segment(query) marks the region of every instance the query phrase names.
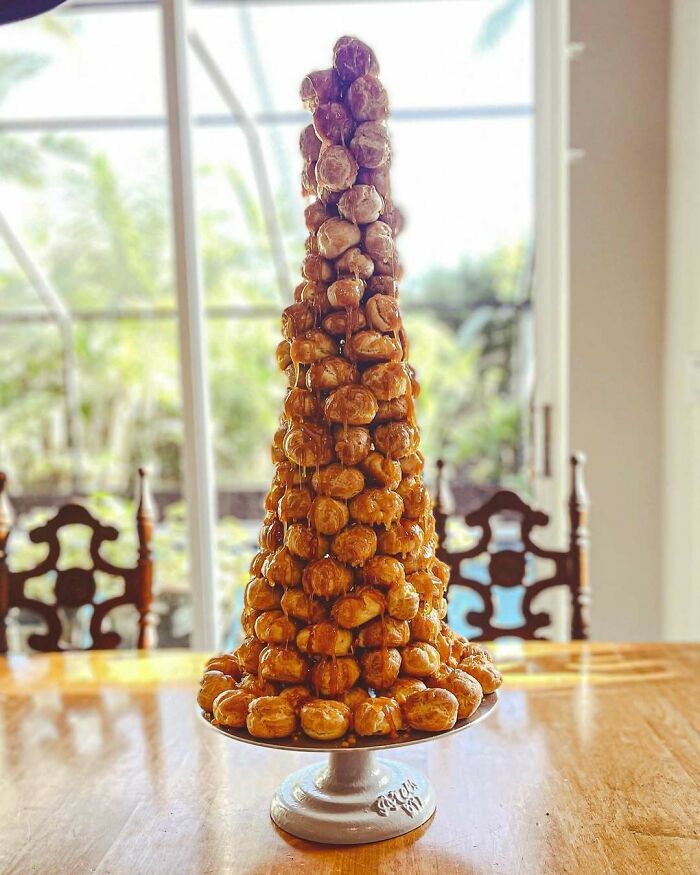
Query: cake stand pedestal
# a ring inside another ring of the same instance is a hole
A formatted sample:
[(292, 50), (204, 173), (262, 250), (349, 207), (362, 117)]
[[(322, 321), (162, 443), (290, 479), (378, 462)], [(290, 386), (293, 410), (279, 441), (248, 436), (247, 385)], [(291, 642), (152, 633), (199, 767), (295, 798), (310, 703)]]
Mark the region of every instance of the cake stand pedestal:
[(497, 694), (484, 697), (480, 707), (472, 717), (459, 721), (452, 730), (442, 733), (411, 732), (393, 739), (384, 737), (368, 738), (358, 737), (356, 745), (347, 747), (301, 738), (295, 741), (254, 739), (245, 731), (216, 726), (203, 714), (207, 724), (220, 733), (242, 742), (287, 750), (328, 752), (326, 762), (316, 763), (293, 772), (280, 785), (273, 797), (270, 810), (271, 818), (281, 829), (299, 838), (322, 843), (348, 845), (379, 841), (399, 836), (418, 828), (429, 820), (436, 808), (435, 792), (427, 777), (407, 764), (377, 756), (375, 751), (415, 744), (446, 737), (471, 726), (488, 716), (497, 704)]

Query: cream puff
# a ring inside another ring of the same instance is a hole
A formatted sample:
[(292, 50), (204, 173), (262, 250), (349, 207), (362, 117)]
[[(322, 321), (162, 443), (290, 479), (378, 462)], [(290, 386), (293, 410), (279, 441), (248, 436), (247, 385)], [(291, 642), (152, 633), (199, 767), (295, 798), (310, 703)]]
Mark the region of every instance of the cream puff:
[(239, 689), (231, 689), (221, 692), (215, 699), (213, 705), (213, 714), (215, 722), (219, 725), (234, 728), (240, 728), (245, 726), (250, 703), (256, 698), (255, 694)]
[(334, 390), (327, 399), (324, 408), (324, 414), (327, 420), (333, 423), (340, 423), (353, 426), (365, 426), (372, 422), (377, 412), (378, 407), (376, 398), (370, 390), (362, 386), (354, 385), (347, 385)]
[(390, 422), (376, 426), (373, 435), (376, 448), (390, 458), (397, 460), (416, 451), (419, 443), (419, 433), (417, 428), (409, 423), (405, 422)]
[[(314, 313), (312, 305), (306, 301), (302, 301), (291, 305), (284, 310), (282, 314), (281, 321), (282, 334), (286, 341), (291, 342), (294, 338), (311, 330), (314, 328)], [(288, 362), (285, 367), (291, 362), (291, 355)]]
[(387, 611), (390, 616), (398, 620), (412, 620), (419, 611), (420, 601), (418, 594), (413, 586), (406, 580), (396, 582), (390, 586), (387, 595)]
[(255, 697), (264, 696), (273, 696), (278, 694), (279, 688), (278, 684), (262, 679), (260, 676), (253, 674), (244, 674), (238, 686), (238, 688), (247, 692), (252, 693)]
[(387, 530), (381, 531), (378, 535), (378, 550), (382, 553), (392, 555), (406, 556), (417, 551), (421, 548), (423, 539), (423, 530), (418, 524), (411, 520), (399, 520)]
[(218, 695), (226, 690), (234, 689), (237, 683), (237, 678), (225, 674), (217, 670), (209, 670), (204, 672), (200, 682), (200, 687), (197, 698), (198, 705), (204, 712), (211, 713), (213, 709), (213, 704)]
[(259, 550), (252, 558), (249, 568), (250, 575), (253, 577), (261, 577), (263, 565), (269, 554), (266, 550)]
[(404, 504), (404, 513), (406, 517), (413, 519), (421, 519), (428, 514), (431, 508), (431, 499), (428, 490), (419, 477), (409, 477), (402, 480), (397, 489), (398, 494), (402, 497)]
[(389, 361), (400, 362), (403, 356), (403, 350), (401, 344), (391, 336), (372, 330), (361, 330), (354, 334), (345, 345), (343, 354), (352, 361), (367, 362), (374, 362)]
[[(356, 364), (338, 356), (330, 356), (311, 365), (306, 376), (306, 385), (309, 390), (318, 391), (329, 391), (358, 382), (358, 372)], [(337, 314), (330, 314), (326, 320), (330, 319)]]
[(375, 418), (375, 423), (383, 423), (392, 421), (405, 420), (409, 412), (409, 407), (407, 395), (387, 401), (378, 401), (378, 409)]
[(360, 703), (370, 699), (369, 693), (362, 687), (354, 687), (344, 692), (341, 697), (341, 700), (353, 711)]
[(287, 527), (284, 545), (294, 556), (306, 561), (323, 557), (328, 551), (330, 545), (328, 539), (314, 530), (309, 526), (302, 523), (295, 523)]
[(386, 605), (385, 598), (381, 590), (367, 586), (363, 586), (354, 592), (337, 599), (331, 609), (331, 614), (341, 627), (348, 629), (355, 628), (383, 614)]
[(492, 662), (488, 662), (478, 657), (470, 656), (464, 659), (459, 662), (458, 668), (475, 678), (481, 686), (484, 693), (488, 695), (498, 689), (502, 683), (502, 675)]
[(300, 711), (300, 721), (303, 732), (309, 737), (323, 741), (331, 741), (343, 737), (350, 727), (352, 715), (350, 708), (341, 702), (333, 700), (314, 699), (303, 704)]
[(259, 640), (269, 644), (286, 644), (295, 639), (299, 626), (281, 610), (270, 610), (260, 614), (255, 623), (255, 635)]
[(310, 562), (304, 570), (302, 577), (302, 585), (307, 594), (324, 598), (333, 598), (345, 594), (353, 584), (353, 574), (350, 568), (331, 557), (324, 558)]
[(480, 683), (473, 677), (461, 669), (442, 666), (438, 672), (427, 679), (426, 683), (430, 687), (446, 689), (456, 697), (458, 702), (458, 719), (468, 718), (474, 714), (482, 702), (483, 692)]
[(427, 677), (435, 673), (440, 667), (440, 656), (438, 650), (432, 645), (426, 642), (418, 642), (407, 645), (403, 650), (401, 668), (403, 674), (412, 677)]
[(283, 688), (279, 694), (280, 697), (291, 704), (297, 714), (304, 703), (313, 698), (311, 690), (306, 686), (297, 684)]
[(379, 452), (371, 451), (361, 463), (361, 469), (367, 477), (380, 486), (391, 490), (395, 490), (401, 482), (402, 476), (401, 468), (399, 462), (388, 458)]
[(456, 722), (459, 708), (458, 700), (454, 694), (444, 689), (437, 688), (415, 692), (405, 700), (402, 709), (406, 720), (411, 728), (421, 731), (432, 732), (446, 731), (452, 728)]
[(244, 607), (241, 616), (241, 627), (246, 637), (250, 637), (254, 635), (254, 624), (261, 612), (249, 607)]
[(336, 623), (328, 621), (322, 621), (313, 625), (301, 629), (296, 638), (296, 647), (302, 652), (313, 655), (336, 656), (343, 656), (349, 654), (353, 641), (353, 635), (349, 630), (340, 628)]
[(298, 420), (302, 421), (319, 419), (321, 414), (321, 406), (319, 401), (313, 392), (307, 389), (301, 388), (293, 388), (289, 390), (284, 401), (283, 408), (284, 413), (290, 422)]
[(391, 648), (389, 649), (376, 649), (365, 651), (361, 657), (362, 674), (367, 686), (377, 689), (389, 689), (397, 680), (402, 663), (402, 653), (397, 649)]
[(397, 703), (393, 698), (385, 697), (378, 697), (368, 699), (358, 705), (353, 711), (355, 729), (358, 734), (364, 736), (394, 736), (404, 727), (400, 709)]
[(424, 465), (424, 456), (418, 451), (402, 457), (399, 461), (404, 476), (417, 476), (423, 471)]
[(260, 655), (265, 645), (254, 637), (246, 637), (234, 652), (234, 653), (241, 667), (251, 674), (256, 674), (258, 671), (258, 667)]
[(301, 589), (287, 589), (282, 597), (280, 608), (287, 614), (306, 623), (317, 623), (327, 618), (328, 612), (324, 604), (310, 597)]
[(388, 588), (394, 585), (404, 583), (406, 578), (403, 566), (399, 560), (392, 556), (378, 554), (367, 561), (362, 568), (362, 580), (366, 584), (383, 588)]
[(387, 696), (394, 698), (401, 707), (404, 704), (407, 698), (414, 693), (427, 689), (426, 684), (421, 680), (416, 678), (400, 677), (387, 691)]
[(222, 653), (209, 659), (205, 666), (205, 671), (218, 671), (239, 681), (242, 675), (242, 671), (237, 659), (233, 653)]
[(351, 466), (345, 466), (338, 463), (333, 463), (313, 473), (312, 484), (318, 494), (342, 500), (348, 500), (354, 497), (362, 491), (365, 481), (364, 475), (359, 468)]
[(417, 642), (426, 642), (434, 645), (441, 630), (440, 619), (436, 610), (424, 603), (411, 621), (411, 640)]
[(405, 370), (400, 362), (385, 362), (368, 367), (362, 374), (362, 384), (371, 390), (378, 401), (390, 401), (406, 394), (409, 389), (409, 380)]
[(319, 329), (313, 329), (298, 335), (290, 344), (290, 355), (292, 362), (296, 365), (310, 365), (328, 356), (337, 355), (338, 351), (338, 346), (335, 340), (325, 332)]
[(336, 534), (347, 525), (349, 518), (349, 512), (348, 507), (344, 502), (325, 495), (318, 495), (313, 501), (310, 508), (308, 518), (311, 525), (315, 530), (323, 535), (331, 536)]
[(267, 680), (293, 684), (302, 683), (306, 680), (308, 673), (308, 664), (305, 658), (294, 648), (269, 645), (262, 650), (259, 659), (259, 674), (263, 680)]
[(351, 656), (322, 658), (314, 667), (311, 673), (311, 684), (322, 696), (339, 696), (354, 686), (360, 676), (360, 667), (356, 659)]
[[(402, 328), (402, 321), (397, 300), (392, 290), (392, 294), (375, 293), (368, 300), (366, 306), (366, 315), (368, 324), (370, 328), (382, 333), (397, 332)], [(383, 280), (385, 277), (377, 277), (376, 280)]]
[(356, 642), (358, 646), (365, 648), (387, 648), (402, 647), (410, 642), (411, 629), (408, 622), (389, 617), (378, 617), (362, 626), (357, 636)]
[(284, 450), (287, 457), (291, 462), (304, 468), (325, 465), (330, 463), (334, 458), (332, 439), (330, 434), (324, 426), (313, 423), (303, 423), (289, 428), (284, 441)]
[[(346, 337), (350, 333), (361, 330), (367, 327), (367, 322), (362, 308), (355, 311), (334, 311), (325, 316), (322, 322), (322, 327), (328, 334), (339, 337)], [(357, 375), (357, 368), (352, 362), (347, 363), (353, 367)], [(347, 382), (358, 382), (357, 378)]]
[(401, 518), (403, 511), (403, 501), (397, 493), (387, 489), (370, 487), (364, 490), (352, 499), (349, 504), (349, 512), (351, 517), (358, 522), (372, 525), (383, 526), (388, 529)]
[(256, 577), (249, 581), (244, 591), (244, 606), (251, 607), (258, 611), (263, 611), (276, 609), (280, 606), (283, 590), (281, 587), (271, 584), (263, 577)]
[(339, 532), (333, 539), (331, 549), (334, 556), (340, 561), (353, 567), (361, 566), (375, 554), (377, 547), (377, 535), (371, 527), (363, 525), (351, 525)]
[(307, 518), (313, 498), (311, 490), (305, 487), (286, 486), (283, 494), (278, 506), (279, 519), (284, 523), (289, 523), (299, 520), (304, 520)]
[(247, 728), (250, 734), (258, 738), (284, 738), (292, 734), (297, 729), (297, 718), (292, 704), (279, 696), (265, 696), (254, 699), (249, 706), (246, 722)]
[(338, 459), (343, 464), (349, 466), (359, 465), (369, 454), (371, 447), (371, 434), (365, 427), (340, 425), (334, 429), (334, 449)]
[(264, 566), (263, 571), (266, 580), (271, 584), (278, 584), (285, 588), (294, 587), (301, 585), (304, 563), (286, 547), (282, 546), (269, 557)]

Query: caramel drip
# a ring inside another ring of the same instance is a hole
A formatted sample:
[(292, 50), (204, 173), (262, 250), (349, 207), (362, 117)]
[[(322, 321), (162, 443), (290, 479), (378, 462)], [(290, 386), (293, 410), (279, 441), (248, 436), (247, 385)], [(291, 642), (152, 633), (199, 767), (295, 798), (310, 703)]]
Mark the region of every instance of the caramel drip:
[(381, 708), (388, 723), (390, 727), (390, 737), (395, 739), (398, 735), (398, 731), (394, 717), (391, 709), (388, 705), (382, 704)]

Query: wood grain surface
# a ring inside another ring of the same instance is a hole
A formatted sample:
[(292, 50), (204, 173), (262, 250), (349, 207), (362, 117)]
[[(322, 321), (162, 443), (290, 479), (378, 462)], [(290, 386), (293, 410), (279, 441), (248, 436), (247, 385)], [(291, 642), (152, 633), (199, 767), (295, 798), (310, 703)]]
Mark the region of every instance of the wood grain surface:
[(437, 790), (438, 808), (433, 820), (415, 832), (384, 843), (339, 849), (296, 840), (278, 830), (269, 819), (268, 806), (274, 789), (286, 774), (318, 756), (260, 748), (231, 741), (201, 726), (192, 703), (203, 656), (186, 652), (50, 654), (0, 659), (0, 873), (30, 873), (288, 873), (441, 873), (700, 873), (700, 645), (529, 644), (495, 648), (506, 677), (498, 710), (485, 722), (451, 738), (390, 752), (428, 773)]

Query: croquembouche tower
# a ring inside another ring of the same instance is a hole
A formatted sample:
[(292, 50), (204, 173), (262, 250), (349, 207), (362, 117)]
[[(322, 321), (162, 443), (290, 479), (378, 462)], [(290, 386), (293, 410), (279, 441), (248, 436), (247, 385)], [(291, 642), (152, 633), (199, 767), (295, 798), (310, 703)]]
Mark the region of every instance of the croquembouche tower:
[(294, 291), (294, 302), (283, 311), (277, 360), (289, 386), (271, 452), (276, 471), (266, 499), (258, 552), (252, 561), (241, 622), (246, 638), (234, 652), (209, 660), (198, 702), (215, 724), (258, 739), (314, 740), (348, 750), (372, 740), (387, 741), (443, 732), (472, 717), (501, 681), (487, 651), (453, 632), (446, 623), (449, 568), (435, 556), (437, 542), (431, 498), (423, 480), (424, 465), (414, 403), (419, 391), (399, 308), (400, 266), (394, 241), (403, 221), (391, 195), (387, 96), (372, 49), (354, 37), (341, 37), (335, 45), (332, 68), (310, 73), (301, 84), (301, 99), (314, 118), (301, 132), (302, 192), (310, 201), (304, 212), (308, 234), (301, 281)]

